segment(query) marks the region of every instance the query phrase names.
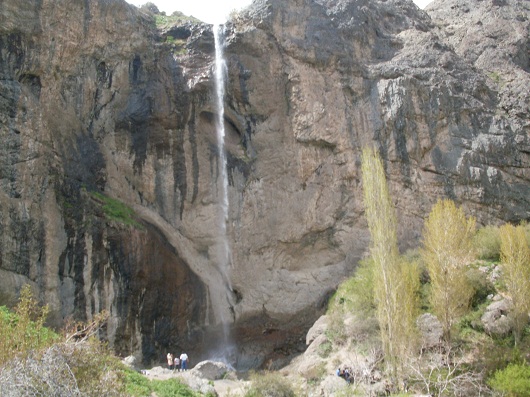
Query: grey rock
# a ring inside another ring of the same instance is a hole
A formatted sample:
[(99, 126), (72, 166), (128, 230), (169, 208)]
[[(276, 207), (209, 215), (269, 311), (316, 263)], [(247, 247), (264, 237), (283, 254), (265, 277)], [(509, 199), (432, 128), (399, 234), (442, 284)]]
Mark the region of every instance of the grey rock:
[(199, 378), (210, 380), (216, 380), (221, 379), (229, 372), (229, 368), (226, 364), (221, 362), (207, 361), (202, 361), (195, 366), (190, 372), (193, 375)]
[(426, 349), (430, 349), (435, 348), (441, 346), (442, 342), (443, 334), (443, 329), (442, 325), (436, 316), (429, 313), (425, 313), (418, 317), (417, 321), (417, 325), (421, 335), (422, 343), (422, 348)]
[(125, 357), (122, 361), (122, 363), (129, 367), (134, 368), (135, 368), (138, 363), (138, 361), (136, 357), (134, 356), (127, 356), (129, 357)]
[(328, 317), (324, 315), (319, 318), (313, 325), (309, 330), (306, 336), (306, 345), (310, 345), (313, 341), (324, 333), (328, 327)]
[[(123, 1), (24, 2), (5, 0), (0, 3), (0, 277), (1, 304), (12, 301), (23, 283), (32, 283), (42, 301), (50, 304), (52, 324), (59, 326), (68, 318), (85, 319), (104, 309), (111, 313), (104, 337), (119, 354), (133, 354), (144, 362), (161, 362), (169, 348), (191, 346), (190, 356), (205, 359), (227, 330), (238, 336), (238, 361), (247, 367), (286, 362), (306, 348), (306, 332), (324, 311), (328, 297), (340, 281), (351, 274), (367, 250), (369, 239), (362, 201), (360, 155), (362, 147), (375, 144), (384, 159), (390, 190), (398, 211), (401, 248), (417, 247), (423, 219), (440, 197), (452, 198), (481, 223), (516, 222), (530, 217), (528, 58), (528, 1), (437, 1), (423, 13), (409, 0), (259, 0), (226, 25), (227, 84), (225, 106), (229, 209), (227, 231), (232, 263), (228, 271), (218, 268), (223, 242), (219, 236), (218, 172), (213, 99), (213, 34), (209, 25), (185, 23), (156, 30), (149, 16)], [(105, 208), (110, 199), (132, 217), (111, 216)], [(180, 37), (180, 52), (163, 40), (169, 31)]]
[(490, 304), (481, 318), (485, 331), (492, 335), (501, 336), (507, 336), (512, 330), (512, 322), (508, 316), (510, 309), (510, 303), (506, 298), (501, 300), (497, 300)]

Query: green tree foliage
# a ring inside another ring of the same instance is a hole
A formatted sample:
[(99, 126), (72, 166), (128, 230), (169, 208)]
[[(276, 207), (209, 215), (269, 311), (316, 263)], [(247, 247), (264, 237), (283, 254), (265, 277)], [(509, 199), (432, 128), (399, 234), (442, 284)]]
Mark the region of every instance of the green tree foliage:
[(500, 257), (500, 229), (495, 226), (487, 225), (478, 229), (476, 234), (473, 239), (473, 244), (477, 252), (477, 257), (481, 259), (494, 261), (498, 261)]
[(429, 274), (431, 283), (430, 296), (431, 307), (443, 326), (445, 341), (451, 341), (451, 329), (457, 319), (468, 311), (474, 291), (467, 277), (468, 265), (474, 257), (474, 252), (472, 244), (475, 228), (475, 220), (471, 217), (467, 219), (463, 209), (457, 207), (452, 200), (438, 200), (425, 222), (423, 236), (423, 248), (421, 252)]
[(530, 396), (530, 366), (523, 364), (510, 364), (505, 369), (497, 371), (489, 380), (488, 383), (493, 389), (499, 392), (504, 396), (511, 397), (523, 397)]
[(373, 274), (374, 297), (386, 361), (389, 365), (393, 376), (396, 380), (400, 378), (404, 366), (411, 354), (415, 340), (415, 320), (417, 312), (417, 290), (419, 286), (419, 279), (417, 267), (400, 258), (397, 241), (397, 221), (393, 205), (390, 198), (382, 162), (377, 152), (373, 149), (365, 148), (362, 154), (362, 170), (365, 213), (371, 236), (370, 252), (373, 262)]
[(93, 337), (108, 317), (107, 313), (97, 314), (91, 322), (74, 324), (65, 330), (65, 335), (61, 336), (44, 326), (48, 310), (47, 306), (42, 307), (34, 297), (28, 284), (27, 285), (22, 288), (19, 301), (13, 312), (4, 307), (0, 308), (0, 396), (20, 397), (27, 396), (90, 396), (107, 397), (124, 395), (124, 377), (121, 363), (104, 345)]
[(515, 226), (507, 224), (500, 228), (501, 246), (501, 266), (503, 274), (503, 279), (512, 302), (512, 310), (510, 314), (513, 323), (516, 346), (520, 341), (524, 328), (528, 323), (528, 314), (530, 311), (530, 248), (526, 238), (524, 226)]
[(49, 311), (48, 306), (40, 307), (37, 301), (33, 296), (29, 285), (25, 285), (21, 290), (19, 302), (15, 308), (14, 314), (5, 307), (0, 307), (0, 366), (12, 359), (18, 356), (25, 356), (34, 350), (49, 346), (60, 337), (57, 334), (43, 326)]
[(352, 311), (364, 315), (371, 315), (375, 312), (375, 307), (373, 285), (373, 262), (370, 257), (359, 262), (359, 266), (356, 269), (354, 275), (339, 285), (337, 290), (330, 301), (329, 306), (329, 312), (333, 313), (337, 311)]

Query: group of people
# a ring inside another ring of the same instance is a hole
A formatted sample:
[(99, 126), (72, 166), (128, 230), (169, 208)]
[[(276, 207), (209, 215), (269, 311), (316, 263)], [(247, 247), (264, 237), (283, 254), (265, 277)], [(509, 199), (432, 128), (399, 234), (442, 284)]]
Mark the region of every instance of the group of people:
[(354, 378), (352, 373), (351, 372), (348, 368), (344, 368), (342, 369), (339, 367), (336, 372), (336, 375), (343, 378), (344, 379), (349, 383), (353, 383), (354, 382)]
[(188, 355), (185, 353), (183, 353), (179, 356), (173, 356), (173, 354), (168, 352), (166, 357), (167, 359), (168, 368), (171, 370), (183, 371), (187, 370), (189, 361)]

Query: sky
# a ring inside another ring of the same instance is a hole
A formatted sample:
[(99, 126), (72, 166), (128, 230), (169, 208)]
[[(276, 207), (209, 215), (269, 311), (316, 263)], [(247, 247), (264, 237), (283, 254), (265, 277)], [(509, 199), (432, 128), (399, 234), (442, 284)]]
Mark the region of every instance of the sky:
[[(157, 5), (158, 9), (165, 12), (169, 15), (175, 11), (180, 11), (187, 15), (193, 16), (207, 23), (223, 23), (232, 10), (238, 10), (250, 4), (252, 0), (127, 0), (128, 2), (137, 6), (143, 5), (149, 1)], [(412, 0), (421, 8), (423, 8), (433, 0)]]

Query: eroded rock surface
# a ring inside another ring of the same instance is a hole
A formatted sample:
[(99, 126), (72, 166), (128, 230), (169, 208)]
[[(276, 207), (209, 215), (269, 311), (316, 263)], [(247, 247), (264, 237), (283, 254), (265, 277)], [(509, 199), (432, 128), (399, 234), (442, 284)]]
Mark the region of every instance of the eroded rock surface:
[[(518, 221), (529, 217), (528, 4), (516, 1), (438, 1), (424, 13), (409, 0), (258, 0), (228, 23), (225, 30), (228, 73), (225, 122), (229, 183), (228, 238), (232, 253), (228, 277), (219, 266), (219, 201), (212, 72), (214, 48), (211, 26), (189, 22), (157, 30), (151, 16), (119, 0), (22, 2), (6, 0), (0, 4), (0, 209), (0, 303), (12, 301), (21, 285), (30, 281), (42, 300), (51, 305), (55, 325), (70, 317), (85, 319), (106, 308), (111, 318), (103, 336), (124, 356), (132, 354), (146, 361), (162, 361), (167, 351), (187, 350), (196, 362), (224, 342), (225, 321), (238, 347), (239, 365), (246, 367), (285, 362), (292, 353), (305, 349), (305, 333), (322, 312), (330, 292), (350, 273), (367, 250), (369, 236), (363, 215), (359, 151), (366, 145), (377, 145), (384, 159), (389, 183), (398, 214), (402, 248), (417, 245), (423, 219), (439, 197), (451, 198), (482, 222)], [(129, 220), (127, 208), (135, 210)]]

